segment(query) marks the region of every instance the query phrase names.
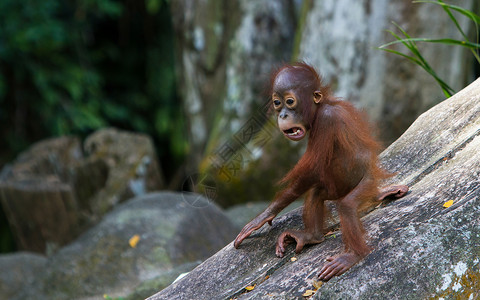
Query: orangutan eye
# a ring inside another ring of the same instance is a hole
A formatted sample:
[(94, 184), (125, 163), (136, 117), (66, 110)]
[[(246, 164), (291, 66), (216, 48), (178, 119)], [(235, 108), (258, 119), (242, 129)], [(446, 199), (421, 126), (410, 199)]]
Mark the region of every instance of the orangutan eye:
[(285, 103), (286, 103), (286, 105), (290, 108), (295, 108), (296, 104), (296, 100), (293, 98), (288, 98)]
[(277, 99), (274, 99), (273, 102), (274, 106), (277, 107), (281, 105), (281, 101)]

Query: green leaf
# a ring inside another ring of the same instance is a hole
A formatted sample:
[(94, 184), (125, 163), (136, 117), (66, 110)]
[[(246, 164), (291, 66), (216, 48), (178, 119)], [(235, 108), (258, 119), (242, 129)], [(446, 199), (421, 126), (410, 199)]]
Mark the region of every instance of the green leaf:
[(98, 6), (99, 10), (107, 15), (114, 17), (116, 17), (120, 16), (123, 10), (123, 5), (114, 1), (106, 0), (101, 0), (99, 1), (95, 1)]
[[(454, 90), (446, 84), (443, 80), (439, 78), (435, 71), (433, 70), (425, 59), (421, 54), (416, 45), (416, 42), (420, 40), (424, 41), (426, 39), (421, 39), (411, 38), (406, 31), (401, 28), (398, 24), (394, 23), (394, 25), (408, 38), (401, 38), (396, 34), (392, 31), (387, 31), (398, 40), (383, 45), (379, 47), (379, 49), (402, 56), (403, 57), (420, 66), (434, 78), (440, 86), (444, 94), (449, 97), (453, 94)], [(399, 43), (403, 44), (414, 56), (411, 56), (404, 54), (398, 51), (386, 48), (387, 47), (394, 44), (398, 44)]]
[(149, 13), (153, 15), (154, 14), (158, 13), (161, 8), (162, 4), (162, 0), (146, 0), (146, 8), (148, 12)]
[(93, 129), (97, 129), (105, 126), (106, 124), (102, 118), (93, 111), (88, 107), (75, 107), (70, 109), (69, 112), (74, 129), (80, 130), (81, 131)]
[(405, 38), (407, 39), (402, 39), (395, 41), (390, 42), (381, 46), (380, 47), (380, 48), (384, 48), (395, 44), (402, 43), (402, 44), (414, 42), (440, 43), (442, 44), (449, 45), (459, 45), (468, 48), (475, 49), (480, 48), (480, 44), (478, 43), (474, 43), (466, 41), (462, 41), (458, 40), (445, 38), (443, 39), (439, 39), (417, 38)]
[(454, 5), (447, 4), (440, 1), (437, 2), (433, 1), (413, 1), (413, 3), (430, 3), (440, 5), (445, 8), (449, 8), (458, 12), (464, 15), (473, 21), (477, 24), (480, 24), (480, 16), (467, 9)]
[(115, 103), (109, 100), (104, 100), (102, 103), (102, 110), (105, 115), (106, 115), (107, 119), (110, 119), (116, 121), (127, 121), (129, 117), (129, 113), (128, 108), (124, 106), (119, 103)]
[[(444, 11), (445, 11), (455, 25), (457, 29), (462, 35), (464, 39), (464, 40), (468, 41), (468, 38), (459, 24), (457, 20), (453, 15), (451, 11), (448, 7), (443, 6)], [(441, 2), (440, 0), (439, 2)]]
[(391, 53), (396, 54), (405, 58), (411, 61), (416, 64), (421, 65), (421, 62), (417, 59), (415, 57), (409, 56), (405, 54), (395, 50), (386, 48), (383, 48), (383, 45), (377, 48), (378, 49)]
[(166, 109), (161, 109), (163, 110), (159, 110), (156, 112), (155, 121), (155, 128), (157, 132), (161, 135), (163, 135), (169, 132), (172, 126), (170, 125), (172, 121), (170, 115), (171, 117), (170, 111)]

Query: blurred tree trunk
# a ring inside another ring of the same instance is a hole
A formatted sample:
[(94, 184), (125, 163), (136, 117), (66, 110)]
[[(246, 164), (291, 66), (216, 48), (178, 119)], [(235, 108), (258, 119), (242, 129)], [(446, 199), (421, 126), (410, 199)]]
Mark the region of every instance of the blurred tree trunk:
[[(380, 129), (380, 136), (386, 145), (399, 137), (417, 116), (444, 98), (441, 90), (434, 80), (421, 68), (398, 56), (374, 48), (395, 39), (384, 30), (393, 29), (393, 20), (414, 37), (442, 38), (447, 37), (460, 38), (455, 26), (440, 6), (426, 3), (417, 4), (407, 1), (387, 2), (379, 0), (297, 1), (293, 0), (271, 1), (231, 1), (209, 0), (200, 1), (174, 0), (171, 4), (176, 38), (179, 87), (187, 120), (191, 146), (187, 166), (187, 175), (214, 169), (213, 181), (204, 187), (216, 194), (217, 202), (223, 206), (246, 201), (269, 200), (277, 189), (276, 182), (299, 157), (304, 145), (290, 143), (276, 134), (275, 123), (266, 122), (261, 106), (269, 96), (262, 93), (268, 81), (268, 74), (283, 61), (304, 60), (317, 68), (336, 95), (346, 99), (365, 109)], [(419, 44), (420, 49), (437, 73), (457, 91), (473, 79), (472, 56), (466, 49), (436, 44)], [(473, 32), (473, 24), (462, 16), (457, 16), (465, 32)], [(461, 0), (455, 4), (468, 9), (474, 9), (475, 0)]]
[[(306, 22), (299, 48), (299, 59), (303, 59), (317, 67), (324, 77), (332, 86), (336, 94), (366, 109), (370, 116), (379, 126), (382, 139), (388, 144), (401, 135), (420, 114), (444, 99), (443, 93), (432, 77), (419, 67), (402, 57), (375, 49), (381, 45), (394, 40), (393, 36), (386, 32), (387, 29), (399, 33), (391, 22), (397, 22), (411, 37), (438, 38), (451, 38), (462, 39), (453, 22), (439, 5), (406, 1), (360, 0), (362, 1), (339, 0), (337, 1), (312, 1), (306, 17)], [(422, 54), (439, 76), (457, 91), (475, 79), (473, 75), (473, 56), (466, 48), (437, 44), (417, 43)], [(474, 22), (454, 12), (465, 32), (474, 32)], [(463, 8), (473, 10), (477, 0), (459, 0), (454, 3)], [(398, 45), (397, 50), (404, 52), (405, 47)]]
[(253, 112), (261, 106), (266, 98), (262, 92), (272, 67), (290, 59), (292, 50), (296, 24), (296, 8), (293, 0), (269, 1), (208, 0), (204, 1), (174, 0), (172, 4), (173, 23), (176, 36), (178, 85), (185, 109), (191, 146), (187, 166), (187, 175), (196, 172), (201, 161), (216, 151), (247, 123)]

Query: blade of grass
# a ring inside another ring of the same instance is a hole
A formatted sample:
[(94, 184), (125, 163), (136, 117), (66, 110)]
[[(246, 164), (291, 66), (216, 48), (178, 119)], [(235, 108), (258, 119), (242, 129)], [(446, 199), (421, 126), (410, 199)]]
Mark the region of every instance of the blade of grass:
[[(455, 5), (445, 4), (442, 0), (432, 1), (421, 1), (414, 1), (414, 3), (431, 3), (440, 5), (455, 25), (457, 29), (461, 34), (464, 39), (463, 41), (459, 40), (445, 38), (441, 39), (413, 38), (400, 26), (394, 22), (393, 23), (406, 38), (402, 38), (400, 37), (392, 31), (387, 31), (397, 40), (380, 46), (378, 49), (395, 54), (399, 55), (420, 66), (435, 79), (440, 86), (446, 97), (451, 96), (455, 91), (442, 80), (438, 76), (421, 54), (417, 46), (416, 42), (439, 43), (449, 45), (457, 45), (468, 48), (472, 53), (478, 62), (480, 63), (480, 57), (478, 53), (480, 47), (480, 43), (478, 43), (478, 32), (480, 21), (480, 16), (467, 9)], [(470, 42), (468, 38), (455, 17), (452, 13), (453, 10), (465, 16), (474, 22), (477, 35), (477, 43)], [(413, 57), (392, 49), (388, 49), (387, 47), (401, 43), (412, 53)]]
[[(414, 1), (414, 3), (431, 3), (441, 5), (444, 10), (448, 15), (462, 35), (467, 42), (469, 42), (468, 38), (451, 12), (450, 9), (455, 10), (471, 19), (475, 23), (475, 27), (477, 35), (477, 44), (478, 42), (478, 27), (480, 23), (480, 17), (471, 11), (454, 5), (445, 4), (442, 0), (438, 0), (437, 2), (431, 1)], [(476, 49), (470, 49), (473, 55), (480, 65), (480, 56), (478, 50), (480, 47), (476, 47)]]
[[(451, 12), (451, 11), (448, 7), (444, 6), (442, 6), (443, 10), (445, 11), (457, 28), (458, 30), (462, 35), (464, 39), (468, 41), (468, 38), (461, 27), (456, 19)], [(442, 3), (444, 2), (440, 1), (438, 1)]]
[(398, 51), (386, 48), (389, 45), (394, 44), (390, 43), (380, 46), (380, 49), (385, 51), (399, 55), (407, 59), (421, 67), (435, 79), (440, 86), (444, 94), (449, 97), (453, 94), (454, 90), (450, 87), (442, 80), (438, 76), (428, 63), (419, 52), (415, 39), (412, 39), (398, 24), (394, 23), (394, 24), (408, 39), (402, 39), (396, 34), (392, 31), (387, 31), (398, 40), (394, 42), (395, 43), (401, 43), (415, 56), (410, 56), (402, 53)]
[[(406, 39), (403, 39), (391, 31), (390, 32), (391, 34), (411, 52), (418, 61), (417, 65), (418, 64), (424, 68), (424, 69), (429, 68), (429, 65), (421, 55), (414, 41), (406, 41)], [(401, 28), (401, 26), (394, 22), (393, 23), (402, 33), (402, 34), (408, 38), (410, 38), (410, 37), (406, 31)]]
[(400, 42), (405, 45), (411, 45), (406, 47), (418, 58), (421, 62), (420, 66), (432, 76), (435, 78), (435, 79), (445, 92), (446, 91), (449, 93), (454, 91), (451, 87), (442, 80), (441, 80), (433, 69), (424, 58), (419, 51), (417, 46), (416, 45), (416, 41), (412, 38), (408, 34), (403, 28), (394, 22), (393, 24), (408, 38), (406, 39), (402, 39)]
[[(412, 38), (408, 34), (402, 27), (395, 23), (394, 24), (410, 41), (405, 40), (407, 39), (402, 39), (402, 43), (405, 45), (409, 45), (407, 47), (417, 59), (421, 62), (420, 66), (426, 71), (433, 76), (442, 87), (443, 89), (444, 82), (440, 80), (440, 79), (436, 74), (435, 72), (421, 54), (416, 44), (416, 42), (411, 40)], [(449, 89), (448, 85), (447, 86)]]
[(477, 24), (480, 24), (480, 16), (467, 9), (454, 5), (448, 4), (438, 1), (439, 2), (433, 1), (413, 1), (413, 3), (430, 3), (440, 5), (443, 7), (447, 7), (460, 13), (464, 15), (473, 21)]
[(445, 94), (445, 90), (449, 91), (447, 96), (450, 96), (453, 91), (450, 87), (433, 72), (429, 69), (424, 67), (420, 60), (416, 59), (415, 57), (409, 56), (405, 54), (398, 51), (386, 48), (381, 48), (379, 47), (378, 49), (391, 53), (401, 56), (420, 66), (421, 67), (433, 77), (441, 87)]
[[(408, 34), (400, 25), (395, 22), (392, 22), (400, 31), (406, 38), (412, 38)], [(416, 47), (415, 43), (406, 41), (407, 42), (403, 42), (405, 46), (407, 46), (409, 48), (415, 49)], [(393, 35), (399, 40), (405, 40), (397, 35)]]
[(390, 49), (384, 48), (380, 48), (383, 46), (376, 48), (390, 53), (392, 53), (401, 56), (405, 58), (418, 65), (421, 65), (421, 62), (415, 58), (407, 55), (398, 51)]
[(387, 47), (391, 45), (400, 43), (409, 42), (419, 42), (436, 43), (440, 43), (448, 45), (459, 45), (468, 48), (472, 49), (476, 49), (480, 48), (480, 44), (470, 42), (466, 41), (462, 41), (453, 39), (437, 39), (417, 38), (406, 38), (408, 39), (404, 39), (390, 42), (379, 47)]
[[(465, 41), (469, 41), (468, 37), (466, 35), (463, 31), (454, 17), (451, 13), (449, 8), (446, 6), (442, 6), (442, 7), (447, 13), (455, 24), (464, 37)], [(478, 42), (479, 23), (478, 21), (480, 17), (474, 13), (468, 10), (464, 10), (465, 13), (472, 16), (473, 17), (473, 21), (475, 25), (475, 29), (477, 40), (477, 44)], [(478, 63), (480, 64), (480, 60), (479, 51), (480, 47), (476, 48), (478, 49), (471, 49), (471, 51)], [(443, 1), (442, 0), (438, 0), (438, 2), (443, 3)], [(458, 8), (462, 10), (464, 9), (462, 8)]]
[[(403, 41), (404, 40), (392, 31), (391, 30), (387, 30), (388, 34), (389, 33), (397, 39), (396, 43), (400, 43), (400, 42), (406, 47), (407, 47), (409, 50), (411, 46), (412, 45), (408, 43)], [(386, 44), (379, 47), (382, 48), (390, 45)]]
[(436, 39), (416, 38), (406, 38), (408, 39), (403, 39), (395, 41), (390, 42), (386, 44), (380, 46), (380, 48), (388, 47), (389, 46), (400, 43), (404, 44), (410, 42), (419, 42), (436, 43), (440, 43), (448, 45), (458, 45), (470, 49), (476, 60), (480, 63), (480, 57), (477, 52), (480, 47), (480, 43), (474, 43), (467, 41), (462, 41), (451, 39)]

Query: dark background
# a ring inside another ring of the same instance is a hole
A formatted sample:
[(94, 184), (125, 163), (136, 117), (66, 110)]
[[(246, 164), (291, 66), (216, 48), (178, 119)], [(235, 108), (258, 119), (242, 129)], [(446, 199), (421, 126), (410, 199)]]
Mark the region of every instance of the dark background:
[[(179, 99), (175, 88), (173, 32), (168, 1), (160, 0), (139, 1), (125, 0), (60, 1), (56, 0), (28, 1), (2, 0), (0, 4), (0, 106), (0, 167), (13, 160), (17, 154), (35, 142), (48, 137), (72, 134), (84, 137), (98, 128), (110, 126), (149, 134), (154, 140), (165, 177), (169, 179), (184, 159), (186, 144)], [(3, 211), (0, 210), (0, 253), (14, 250)]]

